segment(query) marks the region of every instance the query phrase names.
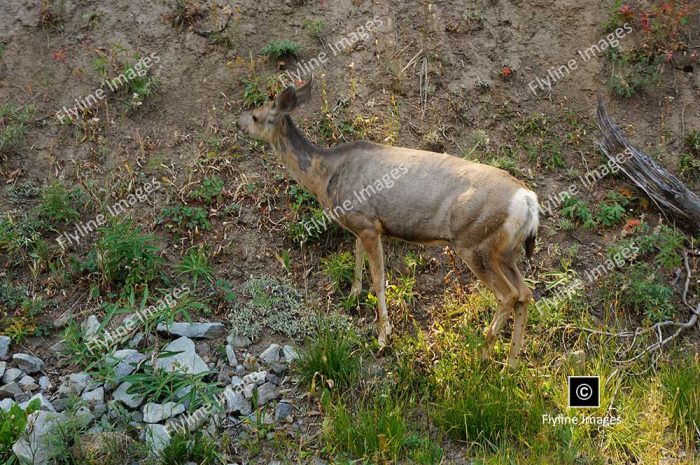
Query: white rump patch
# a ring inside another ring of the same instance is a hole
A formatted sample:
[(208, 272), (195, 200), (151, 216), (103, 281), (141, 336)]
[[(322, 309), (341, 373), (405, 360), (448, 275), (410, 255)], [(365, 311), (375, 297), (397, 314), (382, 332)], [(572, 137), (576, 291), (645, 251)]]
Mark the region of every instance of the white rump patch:
[(539, 207), (536, 194), (528, 189), (523, 188), (519, 188), (514, 195), (511, 200), (508, 211), (508, 216), (504, 225), (504, 229), (513, 240), (523, 240), (528, 236), (536, 234), (539, 223)]

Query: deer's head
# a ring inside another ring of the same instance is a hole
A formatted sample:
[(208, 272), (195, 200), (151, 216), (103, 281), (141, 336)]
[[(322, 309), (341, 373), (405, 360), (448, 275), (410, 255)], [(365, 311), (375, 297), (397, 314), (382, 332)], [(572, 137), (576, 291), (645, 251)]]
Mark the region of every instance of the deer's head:
[(277, 95), (275, 99), (253, 110), (245, 111), (241, 114), (238, 123), (238, 127), (251, 136), (269, 143), (273, 142), (278, 135), (284, 120), (284, 116), (290, 113), (298, 106), (307, 102), (311, 97), (312, 77), (310, 79), (298, 87), (293, 86), (289, 86), (283, 91)]

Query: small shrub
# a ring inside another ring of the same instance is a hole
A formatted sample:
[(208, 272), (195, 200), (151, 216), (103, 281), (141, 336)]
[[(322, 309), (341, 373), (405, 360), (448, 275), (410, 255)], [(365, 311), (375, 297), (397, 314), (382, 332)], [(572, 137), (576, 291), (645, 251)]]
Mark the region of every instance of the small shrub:
[(269, 42), (261, 49), (261, 55), (269, 56), (274, 59), (288, 58), (297, 58), (302, 49), (301, 44), (287, 39), (282, 39)]
[(622, 308), (639, 312), (653, 322), (668, 320), (672, 316), (674, 309), (672, 299), (674, 292), (672, 288), (664, 283), (648, 263), (638, 263), (630, 267), (625, 273), (619, 272), (614, 273), (608, 285), (612, 294), (619, 293), (619, 302)]
[(325, 29), (326, 25), (324, 20), (320, 19), (305, 18), (303, 22), (303, 28), (307, 30), (312, 37), (318, 40), (320, 40), (322, 33)]
[(339, 293), (348, 284), (352, 282), (354, 275), (354, 269), (355, 261), (352, 253), (348, 252), (341, 252), (337, 253), (334, 253), (320, 260), (322, 269), (331, 281), (334, 289)]
[(80, 219), (80, 209), (87, 201), (85, 194), (80, 188), (68, 189), (61, 183), (57, 181), (46, 187), (43, 191), (38, 209), (39, 213), (41, 217), (51, 221), (55, 224), (62, 223), (71, 223)]
[(611, 75), (608, 82), (608, 86), (616, 96), (624, 98), (631, 98), (646, 88), (655, 84), (658, 82), (661, 65), (657, 59), (639, 54), (629, 53), (625, 53), (615, 49), (611, 49), (609, 53), (609, 57), (612, 67)]
[(126, 295), (137, 287), (148, 284), (156, 279), (163, 261), (159, 255), (155, 235), (144, 233), (140, 227), (135, 225), (129, 220), (120, 220), (101, 227), (101, 235), (88, 259), (88, 269), (99, 271), (102, 282), (105, 286), (116, 285), (124, 286), (124, 295)]

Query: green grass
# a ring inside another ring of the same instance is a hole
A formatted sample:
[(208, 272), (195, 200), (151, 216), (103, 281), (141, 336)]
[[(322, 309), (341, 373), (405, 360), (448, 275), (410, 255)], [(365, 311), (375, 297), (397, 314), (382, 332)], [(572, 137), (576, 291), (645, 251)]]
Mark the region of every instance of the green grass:
[(337, 292), (341, 292), (348, 284), (351, 284), (354, 276), (355, 259), (351, 252), (343, 252), (333, 253), (326, 257), (321, 259), (321, 267), (326, 275), (330, 280), (334, 288)]
[(80, 211), (87, 202), (87, 196), (82, 189), (78, 188), (69, 189), (62, 183), (57, 181), (44, 188), (41, 197), (38, 207), (39, 216), (51, 222), (55, 225), (61, 223), (66, 224), (75, 222), (80, 219)]
[(346, 332), (324, 328), (314, 337), (307, 348), (302, 354), (296, 365), (296, 369), (303, 384), (313, 390), (317, 388), (343, 392), (351, 387), (359, 380), (361, 361), (361, 351), (355, 339)]
[(204, 434), (200, 431), (196, 431), (190, 434), (177, 434), (171, 437), (169, 444), (163, 450), (160, 456), (159, 465), (178, 465), (189, 462), (210, 465), (227, 463), (220, 451), (222, 446), (221, 442)]
[(213, 272), (212, 268), (209, 264), (208, 258), (202, 249), (195, 249), (193, 248), (184, 256), (176, 268), (180, 275), (187, 274), (191, 278), (193, 285), (193, 289), (197, 289), (197, 286), (200, 281), (208, 282), (209, 284), (213, 283)]
[(666, 366), (661, 371), (660, 376), (666, 413), (669, 418), (674, 432), (680, 443), (688, 450), (700, 450), (700, 408), (700, 391), (698, 387), (700, 383), (700, 359), (697, 354), (693, 357), (687, 356), (681, 362)]
[(274, 59), (291, 58), (297, 58), (303, 47), (297, 42), (286, 39), (281, 40), (276, 40), (268, 42), (260, 51), (260, 55), (268, 56)]
[(31, 105), (18, 106), (11, 104), (0, 105), (0, 155), (12, 153), (18, 151), (25, 143), (29, 123), (35, 113), (35, 108)]

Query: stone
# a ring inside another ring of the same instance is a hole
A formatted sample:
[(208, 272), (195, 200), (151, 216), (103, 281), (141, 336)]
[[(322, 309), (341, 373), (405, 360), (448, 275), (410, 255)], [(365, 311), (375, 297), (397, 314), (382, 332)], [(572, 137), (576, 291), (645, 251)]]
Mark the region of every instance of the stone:
[(268, 348), (259, 355), (259, 359), (264, 363), (269, 364), (275, 363), (275, 362), (279, 361), (280, 355), (280, 346), (277, 344), (271, 344)]
[(95, 315), (91, 315), (82, 323), (81, 328), (83, 331), (85, 339), (89, 339), (94, 338), (97, 334), (100, 327), (100, 323), (98, 319)]
[(11, 338), (7, 336), (0, 336), (0, 360), (6, 360), (8, 357), (9, 350), (11, 343)]
[(39, 386), (42, 391), (49, 391), (53, 387), (48, 377), (44, 375), (39, 378), (38, 382)]
[(128, 382), (124, 382), (119, 385), (112, 395), (114, 400), (121, 402), (130, 407), (135, 409), (139, 407), (143, 401), (144, 397), (140, 395), (136, 394), (130, 394), (126, 392), (133, 384)]
[(272, 383), (267, 382), (258, 387), (258, 395), (257, 397), (258, 405), (263, 405), (267, 404), (271, 400), (276, 399), (280, 394), (278, 388)]
[[(168, 371), (172, 371), (179, 370), (189, 374), (198, 374), (208, 372), (209, 368), (206, 364), (196, 352), (194, 344), (192, 340), (183, 336), (171, 342), (163, 348), (163, 353), (168, 356), (159, 357), (156, 361), (156, 367)], [(172, 355), (166, 354), (170, 352), (176, 353)]]
[(0, 399), (13, 398), (23, 393), (23, 391), (17, 383), (13, 381), (2, 386), (0, 386)]
[(251, 345), (252, 341), (248, 337), (242, 336), (236, 336), (230, 335), (227, 337), (227, 341), (236, 348), (245, 348)]
[(289, 345), (285, 345), (282, 349), (284, 360), (288, 363), (298, 359), (299, 357), (298, 353), (295, 351), (293, 347)]
[(275, 421), (280, 422), (284, 421), (293, 414), (293, 407), (291, 404), (281, 401), (283, 402), (279, 402), (275, 408), (275, 412), (274, 417), (275, 417)]
[(21, 404), (26, 402), (30, 400), (32, 396), (31, 393), (27, 392), (22, 392), (14, 395), (14, 400), (17, 402)]
[(259, 366), (257, 358), (250, 354), (245, 354), (243, 364), (244, 368), (250, 371), (255, 371), (259, 369)]
[(143, 421), (147, 423), (158, 423), (164, 420), (171, 418), (184, 412), (186, 408), (182, 405), (174, 402), (168, 402), (164, 404), (148, 403), (143, 406)]
[(40, 359), (34, 356), (27, 354), (22, 353), (18, 353), (13, 355), (13, 359), (19, 368), (28, 374), (32, 374), (43, 370), (44, 366), (44, 362)]
[(238, 364), (237, 358), (232, 345), (231, 344), (227, 344), (225, 348), (228, 364), (233, 367), (236, 367)]
[(24, 372), (20, 369), (16, 368), (8, 368), (5, 372), (2, 378), (2, 383), (6, 384), (14, 382), (18, 380), (24, 376)]
[(56, 412), (62, 412), (68, 408), (68, 407), (71, 403), (71, 399), (67, 397), (53, 399), (52, 404)]
[(133, 349), (122, 349), (114, 352), (111, 356), (110, 354), (108, 362), (114, 366), (114, 376), (117, 381), (121, 381), (125, 377), (131, 375), (136, 369), (139, 363), (148, 357)]
[(99, 388), (89, 391), (86, 390), (81, 396), (81, 399), (87, 402), (92, 404), (103, 403), (105, 395), (104, 388), (102, 387), (97, 387)]
[(157, 424), (145, 424), (143, 431), (143, 439), (156, 456), (170, 443), (170, 436), (167, 430), (163, 425)]
[(24, 391), (33, 391), (39, 389), (39, 385), (36, 383), (34, 378), (28, 375), (26, 375), (16, 382)]
[(88, 373), (83, 372), (79, 373), (70, 374), (66, 383), (70, 394), (81, 395), (83, 391), (87, 388), (90, 383), (92, 379)]
[(0, 379), (2, 379), (6, 370), (7, 362), (2, 361), (1, 363), (0, 361)]
[(47, 465), (52, 452), (50, 440), (52, 437), (51, 432), (65, 420), (64, 414), (59, 414), (55, 412), (45, 411), (36, 411), (27, 417), (27, 426), (25, 430), (25, 434), (21, 435), (19, 440), (13, 445), (12, 449), (21, 464)]
[(16, 403), (13, 399), (9, 398), (5, 398), (7, 399), (0, 400), (0, 410), (5, 411), (3, 412), (8, 412), (12, 406)]
[(275, 374), (275, 375), (280, 376), (284, 375), (287, 371), (288, 370), (288, 366), (282, 363), (275, 363), (270, 367), (270, 371)]
[(160, 323), (157, 326), (157, 332), (165, 333), (176, 336), (182, 336), (195, 339), (214, 339), (224, 336), (226, 331), (225, 326), (221, 323), (179, 323), (175, 322), (170, 324)]
[(226, 412), (230, 414), (239, 413), (243, 415), (249, 415), (252, 411), (252, 404), (251, 400), (245, 397), (244, 394), (233, 389), (227, 389), (225, 392), (226, 408)]
[(40, 405), (39, 409), (43, 411), (55, 412), (55, 409), (51, 402), (47, 399), (40, 393), (33, 396), (28, 400), (20, 404), (21, 409), (26, 409), (33, 400), (39, 400)]
[(268, 372), (263, 370), (259, 371), (253, 372), (243, 377), (244, 383), (249, 384), (254, 384), (261, 385), (265, 382)]

